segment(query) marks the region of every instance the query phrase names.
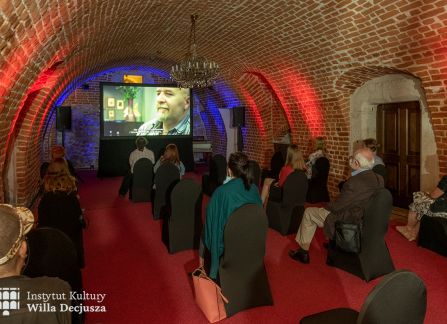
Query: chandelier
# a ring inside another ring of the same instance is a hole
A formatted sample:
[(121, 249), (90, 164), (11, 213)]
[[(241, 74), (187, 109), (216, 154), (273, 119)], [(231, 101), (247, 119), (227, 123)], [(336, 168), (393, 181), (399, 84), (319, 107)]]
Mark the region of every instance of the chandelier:
[(191, 15), (191, 26), (188, 51), (183, 60), (179, 63), (171, 67), (171, 79), (175, 81), (179, 87), (186, 88), (197, 88), (208, 87), (212, 85), (217, 77), (219, 72), (219, 65), (216, 63), (201, 56), (197, 55), (196, 34), (195, 25), (198, 15)]

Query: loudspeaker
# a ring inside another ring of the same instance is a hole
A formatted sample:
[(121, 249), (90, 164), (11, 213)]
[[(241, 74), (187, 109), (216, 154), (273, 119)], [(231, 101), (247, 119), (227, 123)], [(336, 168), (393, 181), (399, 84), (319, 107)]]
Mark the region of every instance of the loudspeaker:
[(61, 107), (56, 107), (56, 128), (58, 131), (69, 130), (71, 129), (71, 107), (69, 106), (59, 106)]
[(245, 127), (245, 107), (243, 106), (240, 106), (232, 108), (232, 127)]

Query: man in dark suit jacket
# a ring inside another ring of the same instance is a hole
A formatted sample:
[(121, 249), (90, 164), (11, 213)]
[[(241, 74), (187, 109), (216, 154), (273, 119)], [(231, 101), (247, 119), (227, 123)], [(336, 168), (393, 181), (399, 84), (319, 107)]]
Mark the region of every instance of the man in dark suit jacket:
[(305, 263), (309, 263), (309, 256), (308, 251), (317, 227), (325, 227), (325, 231), (326, 235), (332, 236), (333, 232), (333, 228), (336, 220), (345, 220), (348, 214), (350, 218), (354, 214), (353, 210), (361, 210), (360, 221), (363, 214), (363, 208), (367, 202), (377, 189), (384, 187), (384, 183), (383, 178), (372, 171), (374, 164), (374, 153), (368, 148), (360, 148), (355, 152), (353, 157), (349, 161), (352, 170), (352, 175), (345, 183), (339, 196), (334, 202), (329, 203), (326, 208), (311, 207), (306, 209), (295, 239), (299, 245), (298, 249), (289, 251), (289, 256), (293, 259)]

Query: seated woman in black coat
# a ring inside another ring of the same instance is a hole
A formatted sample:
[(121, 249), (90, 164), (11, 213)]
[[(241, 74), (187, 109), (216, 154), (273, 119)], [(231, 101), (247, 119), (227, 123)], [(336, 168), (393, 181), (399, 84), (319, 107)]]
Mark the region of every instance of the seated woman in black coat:
[(410, 241), (414, 240), (418, 237), (420, 221), (423, 216), (447, 218), (447, 176), (443, 176), (434, 190), (430, 193), (420, 191), (413, 193), (413, 203), (410, 204), (408, 216), (407, 225), (401, 226), (396, 226), (396, 230), (402, 234), (406, 238)]
[(83, 226), (82, 210), (80, 204), (77, 194), (76, 180), (69, 172), (67, 162), (63, 159), (55, 159), (49, 166), (46, 174), (44, 178), (44, 194), (38, 206), (38, 226), (45, 226), (55, 228), (65, 233), (73, 242), (76, 248), (80, 267), (84, 265), (82, 232)]

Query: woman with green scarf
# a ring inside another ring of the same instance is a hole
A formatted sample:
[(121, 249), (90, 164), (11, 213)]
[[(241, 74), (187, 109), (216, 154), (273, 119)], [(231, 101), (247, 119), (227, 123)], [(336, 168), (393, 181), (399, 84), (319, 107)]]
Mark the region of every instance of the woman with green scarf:
[[(224, 251), (224, 243), (223, 239), (225, 226), (231, 213), (243, 205), (248, 204), (257, 204), (262, 207), (262, 201), (257, 187), (253, 183), (249, 176), (248, 156), (241, 152), (231, 153), (228, 163), (228, 175), (232, 179), (219, 187), (213, 194), (206, 209), (206, 220), (203, 235), (203, 243), (205, 248), (210, 252), (211, 260), (209, 275), (212, 279), (217, 279), (220, 258)], [(203, 262), (204, 250), (202, 245), (200, 253), (202, 264)]]

